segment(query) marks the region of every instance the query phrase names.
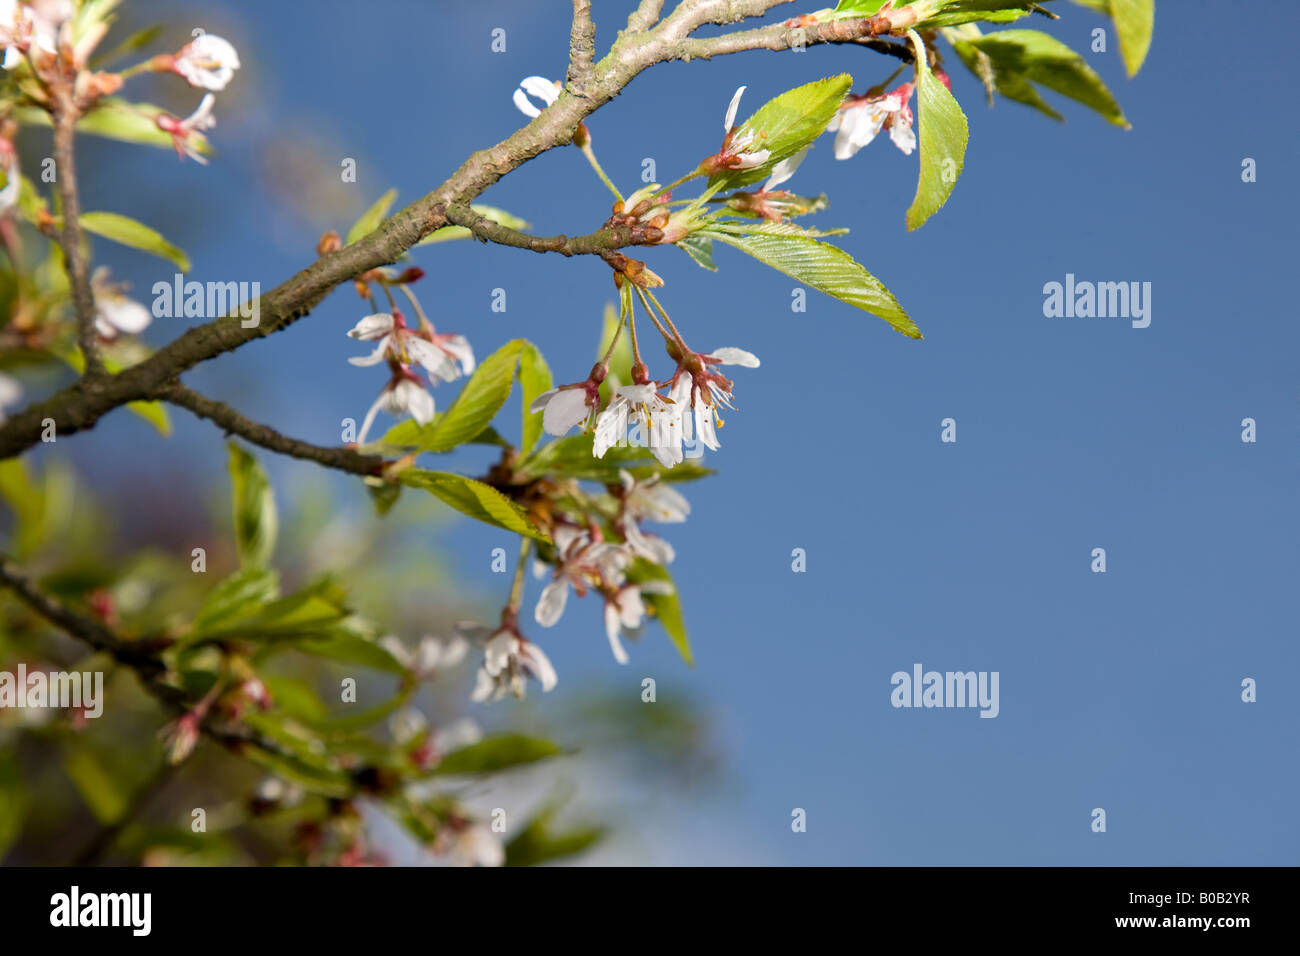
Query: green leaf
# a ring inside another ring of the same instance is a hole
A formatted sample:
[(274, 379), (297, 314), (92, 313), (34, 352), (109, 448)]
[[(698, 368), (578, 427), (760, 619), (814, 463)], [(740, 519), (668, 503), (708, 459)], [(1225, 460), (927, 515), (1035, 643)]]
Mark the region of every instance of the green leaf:
[[(132, 103), (118, 98), (110, 97), (99, 101), (98, 105), (78, 122), (76, 129), (79, 134), (88, 134), (130, 143), (172, 149), (174, 145), (172, 137), (158, 128), (155, 121), (158, 115), (167, 111), (148, 103)], [(19, 107), (14, 110), (14, 118), (22, 125), (51, 126), (50, 114), (37, 107)], [(195, 129), (187, 141), (203, 155), (212, 155), (213, 149), (203, 133)]]
[(16, 755), (8, 752), (0, 752), (0, 860), (4, 859), (5, 854), (21, 834), (28, 804), (28, 799)]
[(998, 90), (1008, 97), (1032, 105), (1060, 119), (1058, 115), (1041, 100), (1031, 83), (1037, 83), (1094, 109), (1110, 122), (1127, 129), (1129, 125), (1119, 105), (1101, 78), (1078, 53), (1051, 35), (1034, 30), (1005, 30), (970, 39), (959, 45), (958, 52), (965, 59), (961, 45), (988, 55), (993, 67)]
[(594, 437), (589, 431), (557, 439), (542, 447), (518, 465), (518, 474), (528, 477), (553, 475), (614, 485), (620, 484), (619, 470), (626, 470), (641, 481), (657, 474), (663, 481), (677, 482), (693, 480), (712, 474), (711, 470), (688, 461), (668, 469), (657, 462), (648, 448), (634, 445), (611, 447), (600, 460), (593, 456)]
[(166, 408), (160, 401), (134, 401), (127, 404), (128, 409), (151, 425), (165, 438), (171, 435), (171, 422), (169, 414)]
[[(420, 452), (445, 452), (474, 439), (485, 430), (509, 397), (520, 353), (527, 342), (521, 338), (507, 343), (478, 365), (449, 409), (430, 423), (418, 429), (414, 445)], [(388, 435), (382, 441), (390, 441)]]
[[(522, 230), (529, 228), (530, 223), (501, 209), (483, 204), (471, 204), (470, 208), (478, 214), (508, 228)], [(415, 244), (425, 245), (471, 237), (472, 233), (468, 228), (453, 225), (439, 228)]]
[(151, 44), (164, 32), (164, 27), (160, 25), (155, 25), (138, 30), (132, 34), (111, 51), (98, 55), (92, 59), (92, 68), (97, 70), (119, 58)]
[(129, 217), (115, 213), (91, 211), (82, 214), (79, 221), (83, 229), (124, 245), (157, 255), (174, 263), (181, 272), (190, 272), (191, 264), (185, 253), (171, 244), (157, 231)]
[(736, 133), (736, 141), (752, 136), (746, 151), (768, 150), (770, 154), (765, 162), (750, 169), (723, 171), (710, 178), (709, 186), (730, 189), (765, 179), (776, 164), (797, 152), (820, 136), (842, 103), (852, 84), (852, 77), (847, 74), (839, 75), (812, 82), (788, 91), (769, 101), (740, 125)]
[(482, 522), (548, 543), (550, 539), (533, 525), (519, 506), (493, 487), (470, 478), (452, 473), (428, 471), (419, 469), (409, 469), (400, 473), (399, 478), (402, 484), (426, 490), (459, 512)]
[(72, 742), (63, 754), (63, 769), (75, 786), (86, 805), (101, 824), (109, 825), (121, 820), (130, 804), (130, 794), (123, 790), (117, 773), (105, 766), (98, 756), (82, 743)]
[(675, 245), (684, 251), (699, 265), (707, 270), (717, 272), (717, 267), (713, 260), (713, 250), (712, 241), (707, 238), (696, 235), (689, 235), (679, 241)]
[(1154, 0), (1109, 0), (1109, 7), (1119, 39), (1121, 54), (1128, 74), (1131, 78), (1139, 71), (1148, 53), (1152, 38), (1154, 22)]
[(233, 489), (233, 510), (237, 550), (242, 564), (247, 567), (265, 566), (274, 549), (278, 525), (278, 517), (273, 493), (266, 474), (253, 456), (231, 441), (228, 445), (229, 455), (229, 468)]
[(345, 245), (350, 245), (376, 229), (386, 217), (390, 208), (397, 197), (397, 189), (390, 189), (379, 198), (352, 226), (348, 231), (345, 238)]
[(920, 331), (887, 288), (847, 253), (835, 246), (812, 239), (792, 236), (747, 235), (743, 236), (720, 232), (708, 231), (709, 237), (735, 247), (773, 268), (808, 286), (884, 319), (902, 334), (918, 339), (922, 337)]
[(561, 754), (560, 748), (548, 740), (516, 734), (507, 734), (489, 738), (451, 752), (432, 771), (438, 775), (490, 773), (534, 762)]
[(387, 514), (400, 498), (401, 485), (384, 480), (367, 478), (365, 483), (377, 513), (381, 517)]
[(666, 568), (640, 558), (628, 570), (627, 577), (630, 582), (661, 581), (674, 585), (670, 594), (644, 594), (643, 599), (661, 624), (686, 664), (693, 668), (694, 659), (684, 621), (677, 590), (670, 573)]
[(395, 674), (406, 674), (406, 668), (384, 648), (368, 635), (360, 633), (346, 626), (331, 628), (318, 635), (295, 638), (292, 645), (314, 657), (352, 663)]
[(548, 808), (540, 813), (513, 839), (506, 846), (506, 866), (532, 866), (581, 853), (602, 839), (606, 832), (605, 828), (598, 826), (585, 826), (558, 831), (554, 827), (555, 808)]
[(536, 398), (553, 387), (553, 378), (548, 366), (540, 351), (531, 343), (525, 342), (521, 350), (518, 372), (522, 393), (522, 411), (523, 423), (519, 450), (520, 454), (528, 454), (536, 444), (542, 433), (543, 416), (541, 412), (530, 413), (529, 408)]
[(918, 107), (920, 172), (916, 194), (906, 216), (907, 229), (914, 230), (931, 217), (947, 200), (964, 165), (964, 157), (968, 136), (967, 121), (958, 103), (942, 82), (935, 78), (929, 67), (927, 54), (919, 37), (914, 31), (908, 31), (915, 52)]
[(193, 631), (200, 635), (220, 630), (239, 620), (251, 617), (262, 606), (276, 599), (279, 594), (279, 578), (275, 571), (259, 567), (245, 567), (220, 581), (206, 596), (197, 613), (193, 623)]

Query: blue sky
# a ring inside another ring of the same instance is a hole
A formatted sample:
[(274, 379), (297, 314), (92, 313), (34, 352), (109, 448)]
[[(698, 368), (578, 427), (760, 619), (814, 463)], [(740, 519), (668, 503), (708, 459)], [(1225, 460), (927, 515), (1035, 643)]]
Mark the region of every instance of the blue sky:
[[(790, 185), (832, 200), (816, 223), (852, 227), (842, 245), (892, 288), (927, 336), (912, 342), (873, 317), (810, 291), (805, 314), (790, 311), (792, 281), (726, 249), (712, 275), (673, 249), (648, 251), (647, 262), (668, 281), (662, 299), (695, 347), (741, 346), (761, 356), (762, 368), (735, 372), (737, 405), (707, 462), (719, 476), (689, 488), (692, 520), (666, 529), (699, 664), (689, 671), (654, 630), (622, 668), (609, 657), (595, 606), (573, 606), (558, 627), (537, 634), (568, 688), (625, 689), (631, 700), (649, 675), (660, 693), (707, 701), (731, 782), (721, 793), (645, 820), (658, 862), (941, 864), (1293, 864), (1297, 863), (1295, 582), (1297, 562), (1295, 304), (1287, 291), (1296, 250), (1294, 77), (1251, 30), (1204, 30), (1221, 5), (1160, 3), (1151, 55), (1136, 80), (1125, 79), (1112, 34), (1105, 54), (1085, 54), (1121, 102), (1134, 128), (1127, 132), (1054, 95), (1065, 124), (1005, 100), (989, 111), (977, 82), (951, 57), (954, 91), (971, 121), (965, 170), (948, 205), (916, 233), (904, 231), (918, 165), (882, 139), (841, 163), (823, 138)], [(473, 150), (499, 141), (521, 123), (509, 97), (523, 76), (564, 74), (570, 4), (558, 1), (323, 3), (137, 3), (139, 20), (166, 20), (178, 45), (192, 23), (235, 40), (245, 66), (218, 104), (217, 157), (209, 169), (114, 144), (86, 148), (86, 207), (131, 211), (188, 249), (199, 280), (278, 282), (308, 262), (321, 231), (344, 228), (389, 186), (408, 202), (434, 187)], [(760, 52), (653, 68), (588, 122), (603, 166), (629, 192), (650, 156), (664, 182), (716, 149), (730, 93), (748, 83), (742, 115), (798, 83), (847, 70), (860, 92), (892, 73), (893, 62), (861, 49), (814, 49), (798, 54)], [(459, 243), (418, 250), (412, 259), (429, 273), (419, 293), (441, 330), (465, 332), (481, 356), (519, 335), (540, 345), (560, 382), (584, 377), (612, 285), (603, 263)], [(364, 312), (348, 287), (284, 333), (188, 375), (189, 383), (308, 440), (337, 443), (340, 419), (364, 415), (383, 375), (344, 364), (358, 350), (343, 335)], [(554, 150), (515, 172), (481, 198), (529, 219), (539, 234), (590, 232), (609, 215), (609, 197), (574, 149)], [(118, 466), (127, 478), (174, 472), (222, 488), (224, 451), (213, 430), (177, 412), (178, 432), (165, 446), (122, 414), (76, 442), (87, 465), (130, 441), (142, 454)], [(926, 669), (1000, 672), (1000, 713), (892, 708), (890, 675), (920, 662)], [(1152, 323), (1043, 316), (1043, 286), (1070, 273), (1080, 280), (1151, 282)], [(143, 295), (168, 267), (100, 243), (96, 251)], [(1030, 22), (1086, 52), (1099, 17), (1059, 2), (1060, 22)], [(506, 536), (461, 522), (445, 541), (472, 569)], [(598, 47), (607, 47), (631, 3), (598, 0)], [(465, 588), (489, 607), (509, 583), (466, 573)], [(163, 83), (141, 93), (185, 110), (194, 94)], [(1296, 10), (1277, 4), (1267, 31), (1280, 36), (1300, 28)], [(344, 506), (369, 507), (360, 486), (338, 480)], [(280, 494), (310, 466), (276, 463)], [(158, 320), (149, 339), (164, 342), (187, 320)], [(452, 462), (473, 474), (488, 458), (471, 450)], [(358, 183), (338, 182), (342, 158), (357, 159)], [(1107, 833), (1090, 832), (1092, 808), (1107, 809)], [(1239, 700), (1244, 677), (1258, 681), (1258, 703)], [(490, 311), (491, 289), (507, 289), (507, 312)], [(790, 832), (794, 807), (808, 811), (807, 833)], [(1258, 182), (1241, 182), (1242, 158), (1257, 160)], [(1107, 549), (1107, 573), (1089, 571), (1095, 547)], [(956, 419), (957, 443), (940, 442), (942, 419)], [(806, 549), (807, 573), (791, 572), (791, 549)], [(1240, 441), (1244, 417), (1257, 420), (1258, 442)], [(488, 49), (495, 27), (506, 29), (506, 53)]]

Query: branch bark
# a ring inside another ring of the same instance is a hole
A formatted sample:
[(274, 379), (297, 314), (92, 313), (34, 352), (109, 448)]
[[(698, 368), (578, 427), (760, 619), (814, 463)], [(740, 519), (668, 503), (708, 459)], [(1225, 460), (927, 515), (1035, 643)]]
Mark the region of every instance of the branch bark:
[(364, 476), (381, 475), (385, 460), (379, 456), (363, 454), (349, 448), (320, 446), (288, 437), (270, 427), (250, 420), (226, 404), (209, 398), (179, 383), (173, 383), (155, 392), (156, 398), (187, 409), (199, 417), (210, 420), (228, 434), (235, 434), (256, 445), (287, 456), (312, 461), (329, 468)]
[(60, 243), (69, 280), (77, 324), (79, 345), (85, 361), (85, 374), (91, 378), (105, 374), (99, 351), (95, 320), (94, 300), (89, 277), (89, 267), (85, 257), (79, 220), (81, 215), (74, 152), (75, 129), (79, 116), (70, 84), (68, 89), (58, 92), (59, 100), (52, 117), (55, 168), (60, 194), (63, 218)]
[[(592, 66), (590, 83), (564, 91), (541, 115), (500, 143), (472, 154), (441, 186), (389, 217), (371, 233), (351, 245), (327, 254), (260, 298), (257, 324), (246, 328), (238, 312), (192, 328), (142, 362), (116, 375), (87, 375), (51, 397), (14, 415), (0, 429), (0, 460), (19, 454), (40, 441), (47, 421), (53, 421), (60, 436), (91, 428), (104, 414), (131, 401), (148, 400), (188, 369), (289, 326), (315, 308), (334, 288), (368, 270), (390, 264), (429, 233), (451, 223), (448, 208), (467, 205), (499, 179), (546, 150), (570, 143), (582, 120), (620, 93), (640, 72), (657, 63), (755, 49), (789, 49), (795, 32), (780, 25), (692, 40), (690, 34), (705, 23), (724, 24), (759, 15), (790, 0), (682, 0), (670, 15), (651, 28), (663, 3), (645, 0), (631, 16), (646, 29), (623, 32), (602, 60)], [(871, 33), (869, 21), (844, 21), (805, 28), (804, 44), (854, 42)], [(519, 234), (478, 224), (478, 236), (520, 247)], [(539, 250), (561, 252), (573, 241), (557, 237), (556, 247)]]

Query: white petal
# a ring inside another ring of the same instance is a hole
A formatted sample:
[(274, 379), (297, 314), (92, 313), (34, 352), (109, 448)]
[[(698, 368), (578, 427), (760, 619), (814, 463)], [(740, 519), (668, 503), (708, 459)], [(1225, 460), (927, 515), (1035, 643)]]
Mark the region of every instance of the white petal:
[(542, 412), (551, 398), (559, 392), (561, 388), (557, 387), (548, 390), (537, 396), (531, 403), (528, 410), (530, 414)]
[(724, 123), (724, 133), (729, 132), (735, 124), (735, 120), (738, 110), (739, 103), (742, 96), (747, 87), (743, 85), (736, 90), (730, 103), (728, 109)]
[(720, 444), (717, 440), (712, 407), (701, 402), (694, 410), (694, 423), (699, 441), (711, 450), (716, 451), (720, 449)]
[(524, 78), (520, 85), (528, 94), (541, 100), (548, 106), (555, 102), (559, 94), (559, 89), (554, 81), (540, 76), (532, 76)]
[(484, 666), (477, 671), (476, 684), (470, 696), (471, 701), (478, 702), (486, 702), (497, 689), (497, 682)]
[(0, 409), (14, 405), (21, 400), (23, 393), (22, 387), (18, 380), (4, 373), (0, 373)]
[(467, 339), (462, 335), (455, 335), (439, 341), (440, 347), (460, 362), (462, 374), (469, 375), (473, 373), (476, 364), (473, 351)]
[(540, 110), (530, 102), (522, 89), (516, 89), (513, 95), (513, 101), (517, 108), (529, 118), (535, 118), (540, 116)]
[(367, 367), (372, 366), (384, 361), (388, 352), (390, 343), (388, 337), (384, 337), (370, 354), (364, 356), (350, 357), (348, 360), (349, 364), (360, 367)]
[(891, 125), (890, 134), (891, 141), (906, 155), (910, 155), (916, 146), (916, 137), (911, 125), (901, 123), (896, 121)]
[(455, 362), (446, 352), (426, 340), (414, 335), (406, 335), (402, 343), (408, 355), (434, 376), (445, 381), (454, 381), (459, 375)]
[(620, 639), (620, 612), (616, 603), (606, 602), (604, 616), (607, 636), (613, 655), (618, 663), (625, 665), (630, 661)]
[(803, 161), (811, 147), (805, 147), (796, 153), (780, 162), (774, 167), (771, 175), (762, 188), (763, 191), (769, 191), (789, 180)]
[(416, 422), (421, 425), (427, 425), (433, 420), (435, 413), (435, 404), (433, 396), (420, 385), (408, 379), (403, 379), (395, 388), (393, 397), (394, 405), (400, 407), (411, 415)]
[(394, 327), (394, 316), (389, 313), (377, 313), (362, 318), (353, 329), (346, 333), (351, 337), (363, 340), (371, 340), (385, 337)]
[(717, 359), (723, 364), (754, 368), (759, 367), (760, 363), (759, 359), (751, 353), (742, 349), (731, 347), (725, 347), (714, 350), (708, 357)]
[(554, 688), (558, 681), (556, 672), (549, 659), (539, 646), (531, 642), (524, 642), (522, 653), (526, 658), (528, 668), (540, 683), (544, 692), (548, 692)]
[(594, 437), (593, 450), (594, 457), (602, 458), (608, 449), (626, 441), (629, 407), (628, 401), (620, 396), (601, 413), (597, 420)]
[(502, 630), (489, 639), (485, 646), (485, 655), (484, 666), (488, 674), (495, 677), (507, 668), (510, 658), (516, 653), (518, 646), (518, 640), (511, 632)]
[(556, 436), (563, 436), (572, 428), (585, 420), (589, 413), (586, 390), (582, 388), (561, 389), (546, 405), (543, 415), (543, 427), (547, 433)]
[(547, 585), (539, 598), (535, 611), (535, 619), (540, 626), (549, 627), (557, 623), (563, 612), (566, 605), (569, 589), (569, 581), (565, 578), (558, 578)]

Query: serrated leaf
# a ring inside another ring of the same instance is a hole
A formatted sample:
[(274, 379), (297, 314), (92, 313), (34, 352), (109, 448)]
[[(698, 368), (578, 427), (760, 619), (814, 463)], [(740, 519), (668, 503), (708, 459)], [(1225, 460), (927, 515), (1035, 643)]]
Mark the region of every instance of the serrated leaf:
[(679, 596), (670, 572), (662, 566), (639, 558), (628, 570), (627, 575), (629, 582), (636, 583), (651, 581), (665, 582), (673, 586), (669, 594), (644, 594), (643, 599), (661, 624), (686, 664), (693, 667), (694, 660), (681, 609)]
[[(524, 230), (530, 228), (530, 223), (501, 209), (483, 204), (471, 204), (470, 208), (476, 213), (505, 227), (517, 230)], [(419, 241), (416, 245), (425, 245), (471, 237), (472, 233), (468, 228), (452, 225), (437, 229)]]
[(542, 433), (543, 416), (541, 412), (531, 413), (529, 409), (535, 399), (553, 387), (553, 379), (550, 370), (540, 351), (531, 343), (525, 342), (521, 348), (518, 372), (522, 394), (522, 414), (523, 422), (519, 452), (526, 455), (535, 446)]
[(920, 170), (916, 194), (906, 216), (907, 229), (913, 230), (919, 227), (944, 205), (952, 191), (964, 165), (964, 158), (968, 135), (967, 121), (958, 103), (946, 86), (933, 75), (928, 64), (928, 57), (919, 36), (912, 30), (908, 34), (915, 51), (919, 133), (919, 160)]
[(1139, 71), (1148, 53), (1153, 33), (1155, 0), (1109, 0), (1109, 9), (1114, 22), (1120, 45), (1121, 53), (1128, 74), (1131, 78)]
[(488, 738), (451, 752), (432, 771), (438, 775), (490, 773), (534, 762), (561, 754), (560, 748), (548, 740), (516, 734), (507, 734)]
[(649, 448), (633, 445), (611, 447), (603, 458), (596, 459), (593, 454), (594, 436), (589, 431), (556, 439), (540, 448), (517, 466), (518, 474), (528, 477), (557, 476), (616, 485), (620, 483), (619, 470), (626, 470), (639, 480), (645, 480), (656, 474), (662, 481), (674, 482), (694, 480), (714, 473), (710, 470), (688, 460), (669, 469), (657, 462)]
[(345, 238), (345, 245), (350, 245), (376, 229), (385, 218), (397, 196), (397, 189), (390, 189), (381, 196), (353, 225), (348, 231)]
[(807, 146), (825, 131), (827, 125), (836, 113), (852, 85), (852, 76), (841, 74), (794, 88), (769, 101), (737, 128), (735, 141), (751, 136), (746, 152), (768, 150), (770, 154), (763, 163), (749, 169), (723, 171), (709, 178), (709, 187), (730, 190), (767, 178), (776, 164)]
[(707, 270), (717, 272), (717, 267), (713, 260), (713, 250), (712, 241), (707, 238), (696, 235), (689, 235), (674, 244), (685, 252), (699, 265)]
[(278, 526), (278, 517), (273, 493), (267, 476), (254, 457), (232, 441), (229, 445), (229, 468), (233, 491), (233, 512), (237, 550), (244, 567), (258, 567), (266, 565), (274, 549)]
[(191, 267), (190, 261), (184, 252), (167, 241), (159, 232), (129, 217), (115, 213), (90, 211), (82, 214), (79, 221), (84, 230), (127, 246), (151, 253), (174, 263), (181, 272), (189, 272)]
[[(485, 430), (509, 397), (520, 353), (527, 342), (521, 338), (507, 343), (478, 365), (451, 406), (426, 426), (417, 426), (412, 445), (420, 452), (445, 452), (474, 439)], [(392, 432), (381, 441), (392, 441)], [(397, 433), (402, 436), (408, 433), (407, 429)]]
[(762, 262), (808, 286), (884, 319), (901, 333), (913, 338), (922, 338), (920, 331), (887, 288), (847, 253), (835, 246), (813, 239), (794, 236), (740, 235), (709, 231), (709, 237), (740, 249)]
[[(174, 145), (171, 135), (160, 130), (156, 124), (157, 115), (169, 112), (149, 103), (133, 103), (112, 96), (103, 99), (77, 123), (77, 134), (94, 135), (129, 143), (173, 149)], [(14, 110), (14, 117), (21, 125), (52, 126), (48, 112), (36, 107), (19, 107)], [(196, 130), (190, 133), (188, 144), (205, 156), (213, 155), (212, 146), (201, 131)]]
[(1127, 129), (1129, 125), (1119, 105), (1101, 78), (1078, 53), (1051, 35), (1033, 30), (1003, 30), (965, 41), (971, 47), (986, 54), (993, 64), (999, 90), (1009, 97), (1044, 110), (1051, 115), (1060, 117), (1044, 104), (1031, 87), (1028, 95), (1015, 82), (1016, 77), (1039, 84), (1094, 109), (1110, 122)]
[(459, 512), (482, 522), (545, 542), (550, 540), (530, 522), (521, 508), (500, 492), (488, 485), (470, 478), (452, 473), (428, 471), (420, 469), (408, 469), (401, 472), (399, 477), (402, 484), (426, 490)]
[(249, 567), (238, 570), (218, 583), (206, 596), (195, 617), (192, 630), (199, 635), (221, 629), (241, 619), (252, 616), (262, 606), (276, 599), (279, 594), (279, 578), (275, 571), (259, 567)]

